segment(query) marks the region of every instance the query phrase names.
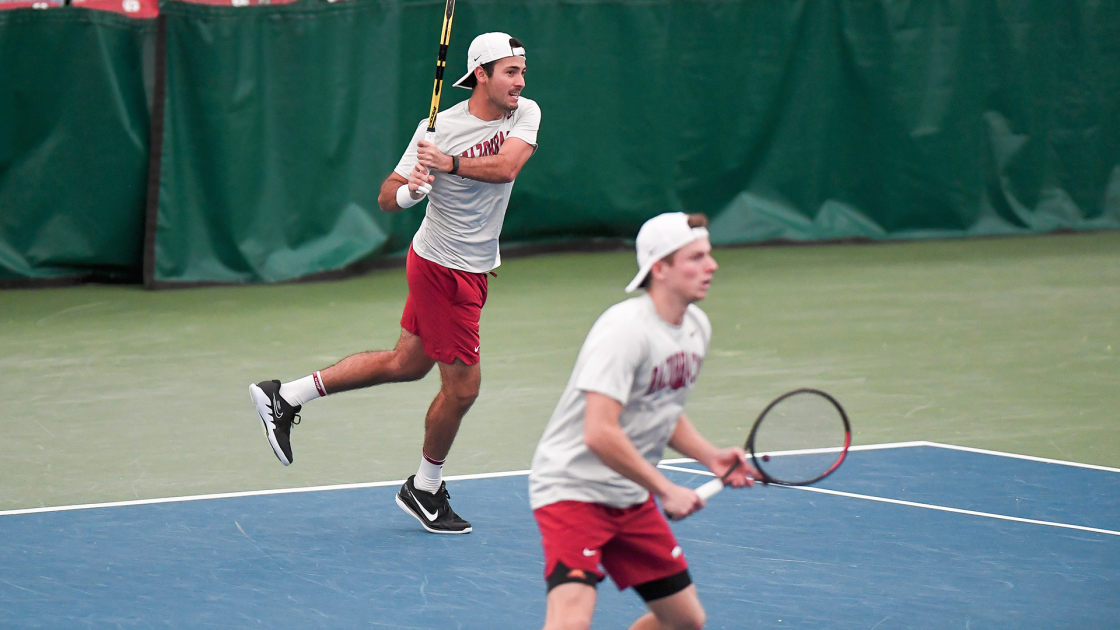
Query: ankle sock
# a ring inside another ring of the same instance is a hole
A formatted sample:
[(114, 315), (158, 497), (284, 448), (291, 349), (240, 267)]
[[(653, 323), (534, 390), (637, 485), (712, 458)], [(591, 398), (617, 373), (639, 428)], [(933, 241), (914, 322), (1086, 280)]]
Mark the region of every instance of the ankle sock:
[(327, 395), (320, 376), (320, 372), (316, 372), (308, 376), (297, 380), (282, 384), (279, 393), (282, 398), (293, 406), (300, 406), (314, 399)]
[(423, 454), (418, 471), (414, 479), (414, 485), (417, 489), (434, 494), (439, 488), (442, 482), (442, 469), (445, 461), (434, 460), (425, 454)]

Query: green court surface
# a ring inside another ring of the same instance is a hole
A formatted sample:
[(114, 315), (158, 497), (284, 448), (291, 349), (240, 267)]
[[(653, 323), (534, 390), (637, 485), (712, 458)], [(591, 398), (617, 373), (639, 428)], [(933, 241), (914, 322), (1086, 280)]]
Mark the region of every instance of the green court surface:
[[(1120, 465), (1120, 232), (1086, 234), (879, 244), (718, 249), (721, 268), (705, 308), (714, 323), (714, 340), (688, 414), (715, 443), (740, 443), (755, 415), (770, 398), (799, 385), (826, 388), (847, 405), (858, 445), (920, 439), (1110, 466)], [(293, 434), (295, 463), (286, 469), (277, 462), (261, 433), (246, 387), (252, 381), (301, 377), (355, 351), (391, 347), (407, 291), (402, 268), (340, 282), (148, 292), (136, 287), (105, 286), (0, 292), (0, 432), (0, 510), (223, 492), (398, 479), (416, 470), (424, 411), (438, 387), (436, 372), (418, 383), (383, 386), (312, 402)], [(626, 297), (622, 289), (637, 268), (631, 253), (553, 255), (507, 260), (492, 283), (482, 323), (483, 389), (464, 424), (445, 472), (452, 474), (524, 469), (569, 373), (585, 333), (603, 308)]]

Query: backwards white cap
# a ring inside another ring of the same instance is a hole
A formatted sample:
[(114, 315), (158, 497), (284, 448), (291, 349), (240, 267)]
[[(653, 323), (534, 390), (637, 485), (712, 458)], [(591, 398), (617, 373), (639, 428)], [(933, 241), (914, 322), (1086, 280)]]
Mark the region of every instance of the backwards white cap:
[(466, 89), (472, 89), (476, 83), (474, 76), (475, 68), (493, 61), (513, 56), (525, 57), (525, 51), (523, 47), (512, 47), (510, 43), (511, 36), (501, 32), (492, 32), (479, 35), (472, 42), (468, 50), (467, 63), (467, 73), (452, 85)]
[(709, 236), (708, 230), (703, 227), (689, 227), (688, 222), (688, 215), (680, 212), (660, 214), (646, 221), (637, 235), (636, 244), (637, 260), (639, 267), (639, 272), (626, 288), (627, 294), (636, 291), (645, 279), (654, 263), (694, 241)]

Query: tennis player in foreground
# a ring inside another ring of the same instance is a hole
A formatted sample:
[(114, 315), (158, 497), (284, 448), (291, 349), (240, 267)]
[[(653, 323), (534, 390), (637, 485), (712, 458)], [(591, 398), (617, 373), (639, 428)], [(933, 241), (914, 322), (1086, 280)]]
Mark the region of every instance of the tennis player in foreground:
[(632, 629), (694, 629), (703, 627), (706, 618), (682, 552), (654, 498), (672, 518), (682, 518), (704, 507), (704, 502), (693, 490), (673, 484), (656, 468), (666, 444), (706, 466), (719, 476), (738, 464), (725, 481), (734, 488), (752, 484), (753, 471), (740, 448), (718, 449), (701, 436), (682, 410), (695, 384), (712, 335), (708, 318), (694, 303), (705, 298), (717, 266), (712, 256), (704, 214), (667, 213), (648, 220), (638, 234), (636, 246), (639, 271), (626, 290), (647, 289), (645, 294), (612, 306), (593, 325), (578, 356), (574, 370), (535, 453), (529, 478), (531, 505), (542, 534), (548, 592), (545, 630), (584, 630), (590, 627), (596, 601), (596, 584), (609, 574), (620, 590), (633, 586), (651, 611), (634, 622)]
[(394, 350), (361, 352), (345, 358), (333, 366), (291, 382), (264, 381), (250, 386), (250, 392), (273, 451), (284, 466), (294, 461), (289, 435), (303, 404), (325, 395), (387, 383), (420, 380), (438, 363), (442, 387), (427, 411), (422, 456), (417, 473), (405, 480), (395, 502), (431, 533), (466, 534), (473, 526), (453, 511), (441, 473), (462, 419), (478, 395), (481, 380), (479, 323), (488, 290), (488, 273), (500, 265), (499, 236), (515, 178), (536, 149), (541, 112), (536, 103), (520, 95), (525, 85), (525, 51), (520, 41), (504, 33), (485, 33), (475, 38), (468, 50), (467, 73), (453, 85), (473, 91), (471, 97), (439, 113), (433, 142), (425, 139), (428, 119), (421, 120), (399, 164), (383, 183), (378, 201), (382, 211), (398, 212), (428, 198), (425, 217), (409, 248), (405, 265), (409, 291), (401, 321), (402, 332)]

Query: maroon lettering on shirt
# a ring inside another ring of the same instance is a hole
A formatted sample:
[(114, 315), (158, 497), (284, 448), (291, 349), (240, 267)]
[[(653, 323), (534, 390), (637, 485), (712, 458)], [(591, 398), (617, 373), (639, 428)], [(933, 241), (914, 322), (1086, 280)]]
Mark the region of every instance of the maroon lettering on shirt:
[(475, 146), (463, 151), (460, 157), (482, 157), (497, 154), (509, 134), (506, 132), (499, 131), (494, 137), (489, 140), (476, 144)]
[(700, 355), (682, 351), (670, 356), (660, 365), (654, 367), (651, 374), (650, 384), (645, 393), (646, 396), (662, 389), (677, 389), (694, 384), (698, 378), (703, 359)]

